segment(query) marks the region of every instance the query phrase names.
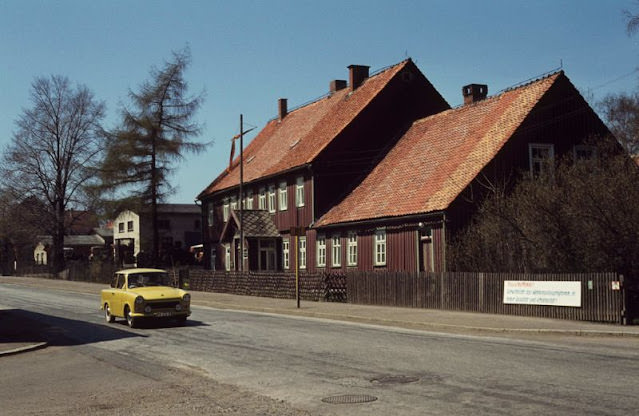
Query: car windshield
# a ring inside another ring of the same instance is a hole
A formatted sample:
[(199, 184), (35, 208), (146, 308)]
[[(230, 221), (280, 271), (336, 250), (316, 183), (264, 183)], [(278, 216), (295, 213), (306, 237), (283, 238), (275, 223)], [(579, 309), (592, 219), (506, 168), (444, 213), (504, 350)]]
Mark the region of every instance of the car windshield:
[(142, 273), (130, 274), (128, 278), (128, 288), (142, 287), (155, 286), (170, 286), (171, 282), (168, 273), (164, 272), (148, 272), (146, 273)]

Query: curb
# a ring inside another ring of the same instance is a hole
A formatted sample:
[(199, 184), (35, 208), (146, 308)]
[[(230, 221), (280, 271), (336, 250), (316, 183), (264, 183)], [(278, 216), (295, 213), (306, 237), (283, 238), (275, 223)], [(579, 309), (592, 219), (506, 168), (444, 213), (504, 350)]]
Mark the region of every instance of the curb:
[(251, 312), (324, 319), (346, 322), (354, 322), (374, 325), (385, 326), (416, 330), (432, 331), (436, 330), (465, 332), (470, 331), (488, 333), (503, 333), (542, 335), (562, 335), (592, 337), (614, 337), (639, 338), (639, 332), (615, 331), (604, 331), (580, 329), (512, 328), (483, 327), (451, 324), (418, 322), (414, 321), (403, 321), (366, 317), (354, 315), (338, 315), (327, 313), (303, 311), (284, 310), (276, 308), (260, 307), (252, 307), (223, 303), (201, 301), (193, 304), (226, 310), (237, 310)]
[(40, 349), (42, 349), (48, 346), (48, 342), (39, 342), (41, 343), (37, 343), (24, 346), (9, 350), (1, 351), (0, 352), (0, 356), (6, 356), (13, 355), (26, 352), (33, 351)]

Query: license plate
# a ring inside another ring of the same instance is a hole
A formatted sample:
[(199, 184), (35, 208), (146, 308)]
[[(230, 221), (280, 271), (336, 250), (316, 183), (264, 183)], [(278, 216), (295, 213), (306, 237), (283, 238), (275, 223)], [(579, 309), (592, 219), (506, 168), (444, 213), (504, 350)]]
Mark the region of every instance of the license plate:
[(169, 317), (173, 315), (173, 313), (171, 312), (160, 312), (155, 315), (155, 316), (160, 317)]

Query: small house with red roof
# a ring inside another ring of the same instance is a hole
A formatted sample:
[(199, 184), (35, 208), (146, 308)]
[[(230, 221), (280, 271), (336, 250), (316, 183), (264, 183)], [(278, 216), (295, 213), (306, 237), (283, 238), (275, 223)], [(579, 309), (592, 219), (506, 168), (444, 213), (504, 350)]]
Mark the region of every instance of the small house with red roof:
[(395, 271), (447, 271), (446, 249), (453, 236), (466, 225), (482, 200), (486, 183), (497, 183), (526, 171), (536, 174), (550, 166), (548, 162), (568, 153), (583, 158), (595, 150), (583, 144), (591, 137), (609, 134), (607, 129), (562, 71), (489, 97), (487, 85), (471, 84), (463, 87), (464, 105), (452, 109), (410, 59), (369, 76), (367, 66), (349, 66), (349, 82), (333, 81), (328, 95), (310, 104), (288, 112), (284, 100), (279, 101), (279, 117), (269, 122), (244, 151), (242, 191), (240, 196), (240, 166), (239, 157), (199, 195), (206, 219), (204, 244), (210, 268), (232, 270), (289, 270), (294, 268), (294, 234), (298, 234), (299, 266), (302, 271), (390, 270)]

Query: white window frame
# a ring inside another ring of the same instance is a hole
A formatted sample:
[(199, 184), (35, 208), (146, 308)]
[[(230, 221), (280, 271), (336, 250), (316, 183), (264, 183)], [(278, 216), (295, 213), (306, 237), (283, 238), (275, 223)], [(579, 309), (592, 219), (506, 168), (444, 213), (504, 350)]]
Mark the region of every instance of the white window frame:
[(288, 197), (287, 186), (287, 182), (284, 181), (279, 183), (278, 195), (279, 209), (281, 211), (286, 211), (287, 209)]
[(387, 248), (386, 229), (380, 229), (375, 231), (373, 248), (374, 248), (373, 258), (374, 260), (374, 266), (385, 266), (387, 262)]
[(341, 237), (338, 235), (334, 235), (331, 239), (331, 267), (341, 267), (341, 254), (342, 249), (341, 242)]
[(305, 205), (304, 198), (304, 178), (299, 176), (296, 180), (296, 194), (295, 192), (296, 197), (295, 204), (296, 202), (296, 207), (302, 207)]
[(306, 253), (307, 242), (305, 236), (301, 236), (303, 237), (299, 237), (299, 243), (298, 241), (299, 248), (298, 253), (299, 251), (299, 257), (298, 264), (300, 269), (306, 269), (306, 262), (307, 258)]
[(357, 266), (358, 254), (357, 249), (358, 251), (357, 234), (354, 232), (349, 232), (347, 242), (347, 266)]
[(207, 226), (210, 227), (214, 226), (215, 208), (213, 202), (208, 202), (207, 205)]
[(245, 196), (243, 200), (243, 209), (252, 210), (253, 208), (253, 194), (251, 190), (250, 190), (248, 191), (247, 191)]
[(326, 240), (324, 235), (319, 235), (316, 240), (316, 254), (317, 260), (316, 258), (317, 267), (326, 267)]
[(226, 244), (224, 245), (225, 249), (225, 269), (226, 271), (230, 271), (231, 269), (231, 251), (230, 244)]
[(282, 241), (282, 265), (283, 269), (288, 270), (290, 267), (290, 240), (287, 238), (283, 238)]
[(230, 209), (233, 211), (236, 211), (238, 207), (237, 199), (234, 195), (233, 197), (231, 197), (230, 205)]
[(270, 185), (268, 191), (268, 210), (271, 214), (276, 212), (276, 193), (274, 185)]
[(228, 221), (230, 214), (230, 207), (228, 198), (225, 198), (223, 204), (223, 221), (226, 222)]
[[(544, 143), (529, 143), (529, 167), (531, 175), (537, 176), (544, 173), (544, 166), (549, 163), (552, 164), (554, 160), (554, 144)], [(548, 151), (548, 157), (536, 157), (532, 154), (537, 150)]]
[(264, 188), (260, 188), (259, 192), (258, 201), (258, 209), (261, 210), (267, 210), (266, 201), (266, 189)]

